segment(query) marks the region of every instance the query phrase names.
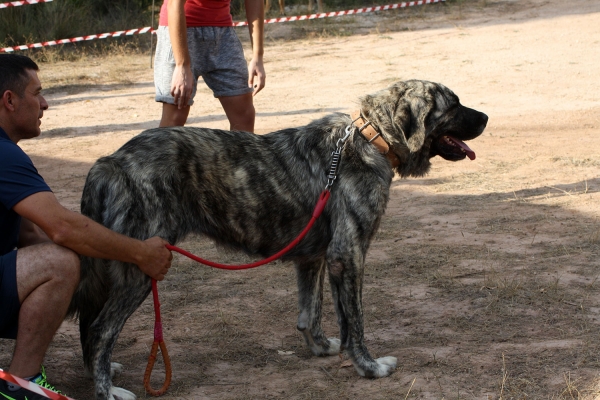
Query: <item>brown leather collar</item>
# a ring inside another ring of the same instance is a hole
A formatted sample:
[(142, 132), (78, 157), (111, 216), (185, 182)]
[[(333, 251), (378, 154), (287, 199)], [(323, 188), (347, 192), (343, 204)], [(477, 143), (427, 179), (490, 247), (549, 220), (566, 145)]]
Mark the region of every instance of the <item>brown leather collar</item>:
[(383, 138), (381, 134), (377, 132), (371, 124), (371, 122), (362, 117), (362, 112), (359, 110), (352, 113), (351, 116), (353, 123), (368, 142), (372, 144), (377, 148), (379, 152), (387, 157), (391, 164), (392, 168), (397, 167), (400, 163), (400, 161), (394, 152), (390, 152), (390, 146)]

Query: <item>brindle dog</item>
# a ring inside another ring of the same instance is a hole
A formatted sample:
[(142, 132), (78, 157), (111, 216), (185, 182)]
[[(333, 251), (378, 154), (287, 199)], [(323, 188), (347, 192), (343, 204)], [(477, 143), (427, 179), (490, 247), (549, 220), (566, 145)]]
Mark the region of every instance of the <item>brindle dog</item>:
[[(488, 118), (485, 114), (461, 105), (457, 96), (441, 84), (412, 80), (397, 83), (360, 100), (361, 117), (354, 121), (349, 115), (338, 113), (327, 116), (302, 127), (286, 129), (264, 135), (189, 127), (150, 129), (133, 138), (112, 155), (99, 159), (90, 171), (84, 188), (81, 206), (82, 213), (118, 232), (141, 240), (157, 235), (175, 245), (191, 233), (204, 234), (222, 245), (262, 257), (270, 256), (286, 246), (307, 224), (319, 196), (328, 182), (328, 174), (338, 140), (350, 132), (341, 153), (341, 160), (326, 208), (309, 233), (284, 259), (295, 262), (299, 295), (299, 315), (297, 325), (315, 356), (332, 355), (344, 350), (361, 376), (375, 378), (388, 376), (396, 367), (396, 357), (372, 358), (364, 342), (362, 295), (365, 256), (388, 203), (391, 182), (395, 172), (402, 177), (422, 176), (428, 172), (431, 158), (438, 155), (447, 160), (456, 161), (476, 156), (463, 141), (476, 138), (483, 132)], [(151, 290), (150, 279), (134, 265), (83, 257), (81, 283), (73, 301), (71, 313), (79, 316), (85, 367), (94, 375), (96, 399), (135, 399), (131, 392), (112, 386), (110, 357), (117, 338), (127, 319), (145, 299)], [(339, 325), (339, 339), (326, 337), (321, 327), (322, 290), (327, 271)], [(379, 137), (372, 142), (365, 140), (367, 130)], [(377, 141), (390, 151), (386, 155), (374, 145)], [(367, 124), (368, 128), (360, 132), (357, 127)]]

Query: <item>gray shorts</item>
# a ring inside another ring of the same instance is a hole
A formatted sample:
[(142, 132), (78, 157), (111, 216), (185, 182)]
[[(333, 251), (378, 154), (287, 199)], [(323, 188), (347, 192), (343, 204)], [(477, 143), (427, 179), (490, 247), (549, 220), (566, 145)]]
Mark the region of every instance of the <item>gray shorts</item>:
[[(233, 27), (189, 27), (187, 31), (187, 39), (191, 62), (191, 68), (195, 78), (192, 94), (188, 104), (192, 106), (197, 87), (197, 80), (201, 75), (207, 86), (213, 91), (215, 98), (241, 95), (253, 92), (253, 88), (248, 85), (248, 69), (241, 43)], [(170, 41), (168, 26), (159, 26), (157, 33), (157, 44), (154, 69), (154, 80), (156, 92), (155, 101), (164, 103), (175, 104), (174, 99), (170, 93), (172, 76), (175, 66), (175, 61)]]

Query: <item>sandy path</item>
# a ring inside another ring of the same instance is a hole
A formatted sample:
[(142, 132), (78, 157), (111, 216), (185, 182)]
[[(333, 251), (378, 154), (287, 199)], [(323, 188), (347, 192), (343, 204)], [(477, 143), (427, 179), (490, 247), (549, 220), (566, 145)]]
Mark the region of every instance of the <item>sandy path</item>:
[[(484, 111), (491, 117), (485, 133), (470, 146), (478, 153), (476, 161), (455, 163), (436, 160), (431, 174), (424, 179), (395, 180), (386, 219), (369, 255), (364, 298), (367, 342), (374, 355), (395, 355), (401, 360), (398, 371), (389, 378), (375, 381), (361, 379), (336, 358), (311, 358), (295, 329), (295, 282), (290, 268), (282, 275), (277, 265), (239, 274), (209, 271), (180, 259), (163, 286), (164, 312), (175, 371), (173, 385), (164, 399), (239, 398), (405, 398), (524, 398), (591, 398), (599, 371), (600, 291), (596, 286), (600, 237), (600, 152), (600, 1), (488, 0), (432, 6), (430, 11), (362, 17), (348, 17), (348, 30), (360, 33), (290, 41), (281, 39), (295, 28), (290, 25), (269, 26), (266, 54), (267, 88), (256, 97), (257, 134), (304, 124), (327, 113), (354, 111), (357, 98), (401, 79), (424, 79), (443, 83), (457, 93), (465, 105)], [(64, 204), (76, 211), (86, 172), (98, 157), (111, 153), (131, 137), (158, 124), (160, 108), (153, 100), (152, 74), (147, 56), (113, 57), (76, 65), (42, 65), (42, 81), (54, 86), (47, 98), (51, 106), (43, 120), (43, 137), (21, 144)], [(128, 370), (116, 383), (143, 397), (142, 376), (151, 335), (152, 305), (147, 301), (126, 325), (114, 355)], [(81, 378), (77, 328), (65, 322), (45, 361), (53, 382), (77, 399), (90, 398), (91, 381)], [(190, 116), (190, 125), (227, 129), (228, 124), (216, 99), (202, 85)], [(188, 241), (187, 247), (214, 258), (222, 257), (209, 242)], [(8, 364), (11, 342), (0, 340), (0, 365)], [(329, 301), (324, 324), (330, 335), (337, 331)], [(355, 26), (361, 25), (370, 33), (364, 34)], [(385, 31), (400, 25), (403, 31)], [(294, 351), (290, 356), (276, 351)]]

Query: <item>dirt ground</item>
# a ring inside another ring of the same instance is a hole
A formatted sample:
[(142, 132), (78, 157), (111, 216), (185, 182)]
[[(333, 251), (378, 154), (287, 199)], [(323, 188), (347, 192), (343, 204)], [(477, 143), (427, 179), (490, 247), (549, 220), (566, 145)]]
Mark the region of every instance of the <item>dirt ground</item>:
[[(310, 22), (268, 25), (266, 47), (267, 87), (255, 99), (258, 134), (300, 125), (331, 112), (352, 112), (359, 97), (380, 89), (397, 80), (416, 78), (441, 82), (456, 92), (464, 104), (487, 113), (490, 118), (485, 134), (469, 144), (478, 158), (454, 163), (435, 158), (430, 175), (422, 179), (394, 180), (386, 216), (368, 255), (363, 298), (366, 342), (373, 356), (398, 356), (399, 366), (392, 376), (377, 380), (362, 379), (338, 357), (313, 358), (296, 329), (296, 290), (293, 266), (276, 263), (253, 270), (234, 272), (209, 269), (176, 255), (170, 275), (159, 285), (165, 336), (173, 367), (173, 381), (164, 399), (242, 399), (275, 398), (306, 399), (593, 399), (600, 395), (600, 184), (600, 3), (596, 0), (473, 0)], [(86, 174), (96, 158), (110, 153), (144, 129), (158, 126), (161, 105), (155, 103), (149, 55), (116, 55), (110, 58), (42, 65), (41, 76), (50, 106), (42, 121), (42, 137), (20, 143), (65, 206), (76, 211)], [(149, 298), (126, 324), (112, 357), (126, 366), (114, 383), (145, 398), (142, 380), (152, 339), (153, 309)], [(92, 398), (92, 380), (83, 377), (77, 325), (66, 320), (53, 341), (45, 361), (50, 381), (76, 400)], [(189, 125), (222, 128), (229, 127), (218, 102), (201, 82)], [(191, 238), (180, 246), (206, 258), (232, 263), (246, 259), (236, 254), (221, 253), (205, 239)], [(323, 325), (331, 337), (338, 331), (328, 290)], [(8, 366), (13, 342), (1, 340), (0, 366)], [(163, 367), (155, 367), (154, 386), (160, 387)]]

